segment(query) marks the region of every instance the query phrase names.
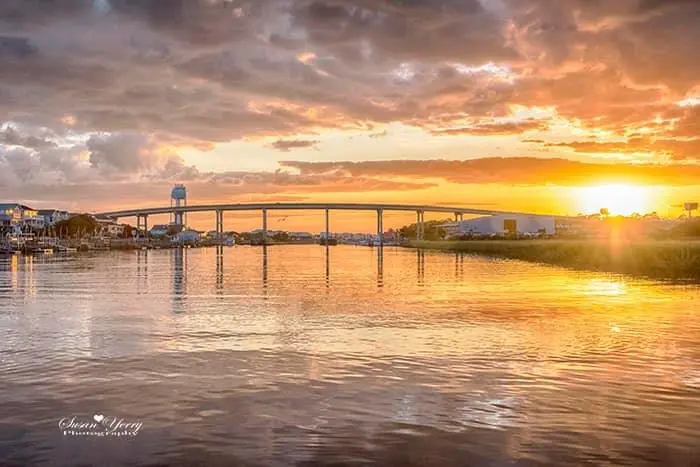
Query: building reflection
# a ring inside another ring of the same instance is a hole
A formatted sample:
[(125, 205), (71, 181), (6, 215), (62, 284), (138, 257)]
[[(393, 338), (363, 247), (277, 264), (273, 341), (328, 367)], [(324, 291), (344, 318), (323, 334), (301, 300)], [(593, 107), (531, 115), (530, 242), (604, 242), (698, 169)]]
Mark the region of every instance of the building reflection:
[(172, 261), (173, 281), (173, 312), (180, 313), (184, 311), (185, 305), (186, 288), (187, 282), (187, 249), (181, 248), (176, 248), (172, 250), (171, 261)]
[(148, 250), (137, 250), (137, 293), (148, 293)]
[(19, 286), (19, 255), (12, 255), (10, 260), (11, 280), (11, 287), (13, 291), (17, 291)]
[(224, 255), (223, 246), (219, 245), (216, 248), (216, 295), (223, 295), (224, 283)]
[(384, 284), (383, 263), (384, 253), (384, 249), (381, 245), (377, 250), (377, 284), (378, 288), (383, 288)]
[(417, 259), (417, 264), (418, 284), (420, 287), (424, 285), (425, 261), (425, 252), (421, 249), (416, 249)]
[(330, 284), (330, 249), (329, 245), (325, 245), (325, 280), (326, 288), (329, 288)]
[(462, 252), (456, 252), (455, 255), (455, 278), (460, 280), (463, 279), (464, 273), (464, 253)]
[(268, 249), (267, 245), (262, 245), (262, 270), (263, 292), (264, 298), (267, 298), (268, 290)]

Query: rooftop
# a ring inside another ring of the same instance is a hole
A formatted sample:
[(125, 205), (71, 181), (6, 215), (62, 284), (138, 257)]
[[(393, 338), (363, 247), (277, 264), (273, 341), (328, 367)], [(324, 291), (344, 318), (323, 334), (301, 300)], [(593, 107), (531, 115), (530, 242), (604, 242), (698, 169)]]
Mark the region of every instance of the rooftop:
[(12, 209), (19, 208), (23, 210), (34, 210), (34, 209), (22, 204), (16, 203), (0, 203), (0, 209)]

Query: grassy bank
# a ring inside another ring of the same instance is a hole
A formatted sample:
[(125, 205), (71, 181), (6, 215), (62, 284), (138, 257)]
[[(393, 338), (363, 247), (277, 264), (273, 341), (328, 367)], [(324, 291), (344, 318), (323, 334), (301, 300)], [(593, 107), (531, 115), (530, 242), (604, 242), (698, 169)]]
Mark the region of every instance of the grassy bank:
[(503, 240), (499, 241), (411, 241), (411, 247), (459, 252), (528, 261), (586, 270), (612, 272), (659, 279), (700, 281), (700, 241), (650, 241), (616, 244), (608, 240), (534, 240), (514, 241)]

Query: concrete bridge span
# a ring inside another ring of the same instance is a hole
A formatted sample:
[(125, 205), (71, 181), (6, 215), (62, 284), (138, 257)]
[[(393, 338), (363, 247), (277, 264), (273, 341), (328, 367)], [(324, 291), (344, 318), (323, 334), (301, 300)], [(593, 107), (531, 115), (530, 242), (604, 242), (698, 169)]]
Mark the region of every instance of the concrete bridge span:
[(442, 213), (454, 215), (456, 221), (462, 220), (464, 215), (478, 215), (543, 216), (559, 218), (566, 218), (561, 216), (484, 209), (430, 205), (339, 203), (241, 203), (237, 204), (216, 204), (183, 206), (179, 207), (169, 206), (149, 208), (142, 208), (98, 213), (97, 216), (106, 217), (116, 220), (122, 218), (133, 217), (137, 218), (137, 227), (148, 230), (148, 215), (173, 214), (179, 215), (194, 212), (216, 212), (216, 232), (223, 233), (223, 213), (237, 211), (262, 211), (263, 242), (266, 238), (267, 228), (267, 212), (275, 210), (318, 210), (325, 211), (325, 227), (326, 237), (330, 233), (329, 214), (331, 210), (358, 211), (373, 211), (377, 213), (377, 230), (381, 242), (383, 229), (383, 215), (384, 211), (415, 212), (417, 217), (418, 239), (424, 238), (424, 216), (426, 212), (437, 213)]

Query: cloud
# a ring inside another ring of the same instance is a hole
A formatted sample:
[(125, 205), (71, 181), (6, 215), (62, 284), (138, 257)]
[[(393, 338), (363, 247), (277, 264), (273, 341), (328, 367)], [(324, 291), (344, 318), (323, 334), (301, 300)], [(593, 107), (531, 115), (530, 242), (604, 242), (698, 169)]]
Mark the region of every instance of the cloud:
[(678, 160), (693, 160), (700, 161), (700, 138), (680, 139), (660, 139), (645, 137), (633, 137), (624, 142), (614, 142), (580, 141), (565, 143), (548, 143), (543, 146), (550, 147), (560, 147), (573, 149), (575, 152), (584, 153), (614, 153), (623, 154), (646, 153), (664, 154)]
[(297, 170), (303, 175), (336, 174), (350, 178), (357, 177), (374, 177), (396, 179), (426, 180), (440, 178), (450, 182), (462, 184), (483, 184), (494, 183), (505, 184), (574, 186), (612, 182), (624, 182), (650, 184), (683, 185), (697, 185), (700, 175), (700, 165), (624, 164), (601, 164), (587, 163), (558, 158), (512, 157), (510, 158), (485, 158), (463, 161), (448, 160), (339, 162), (316, 162), (286, 161), (279, 163), (284, 167)]
[(43, 137), (29, 134), (23, 134), (13, 126), (7, 125), (4, 127), (0, 127), (0, 144), (11, 146), (20, 146), (28, 148), (37, 149), (52, 147), (57, 147), (55, 142)]
[(316, 140), (278, 140), (270, 144), (270, 147), (283, 152), (288, 152), (295, 149), (313, 148), (320, 142)]
[(479, 123), (471, 126), (459, 128), (452, 128), (441, 130), (434, 130), (430, 133), (437, 136), (444, 135), (464, 135), (483, 136), (506, 135), (518, 134), (537, 130), (542, 131), (548, 129), (549, 125), (547, 121), (532, 119), (522, 121), (510, 122), (497, 122)]
[[(700, 63), (691, 59), (700, 40), (696, 1), (621, 0), (617, 1), (552, 0), (297, 0), (232, 1), (216, 0), (104, 0), (0, 1), (0, 93), (0, 168), (3, 187), (31, 186), (55, 193), (54, 185), (69, 184), (90, 189), (107, 184), (166, 183), (180, 179), (193, 183), (226, 183), (232, 188), (253, 185), (266, 192), (289, 186), (295, 189), (354, 189), (352, 180), (340, 174), (306, 177), (214, 174), (185, 163), (172, 147), (209, 150), (217, 143), (243, 139), (269, 141), (281, 152), (315, 145), (327, 130), (361, 130), (375, 135), (394, 122), (426, 129), (426, 136), (465, 134), (482, 136), (517, 135), (537, 130), (541, 148), (585, 154), (646, 152), (687, 162), (699, 159), (700, 106), (681, 108), (675, 103), (700, 94)], [(457, 181), (499, 180), (531, 182), (578, 179), (571, 162), (515, 160), (511, 171), (505, 162), (424, 163), (402, 162), (394, 170), (416, 178), (432, 173)], [(417, 186), (370, 175), (355, 181), (363, 189), (413, 189)], [(577, 133), (576, 141), (563, 143), (546, 133), (555, 131), (608, 132), (610, 137), (587, 141)], [(582, 166), (583, 176), (618, 173), (656, 181), (645, 169), (604, 169)], [(528, 119), (512, 115), (516, 108), (553, 108), (548, 119)], [(688, 180), (669, 165), (668, 180)], [(309, 134), (321, 134), (311, 142), (298, 139)], [(341, 170), (359, 169), (340, 162)]]
[[(75, 117), (78, 130), (111, 132), (148, 132), (163, 140), (189, 141), (199, 145), (253, 136), (289, 136), (324, 128), (358, 128), (397, 121), (431, 128), (436, 122), (449, 128), (465, 118), (507, 116), (509, 104), (555, 105), (560, 115), (594, 125), (642, 124), (698, 83), (696, 65), (687, 59), (699, 37), (692, 13), (695, 3), (627, 0), (608, 2), (527, 0), (491, 2), (472, 0), (407, 1), (329, 0), (238, 2), (202, 0), (150, 1), (105, 0), (100, 8), (90, 0), (37, 3), (9, 0), (0, 5), (0, 20), (13, 34), (0, 36), (0, 94), (0, 110), (11, 119), (52, 126), (68, 113)], [(662, 40), (656, 40), (658, 30), (668, 31)]]

